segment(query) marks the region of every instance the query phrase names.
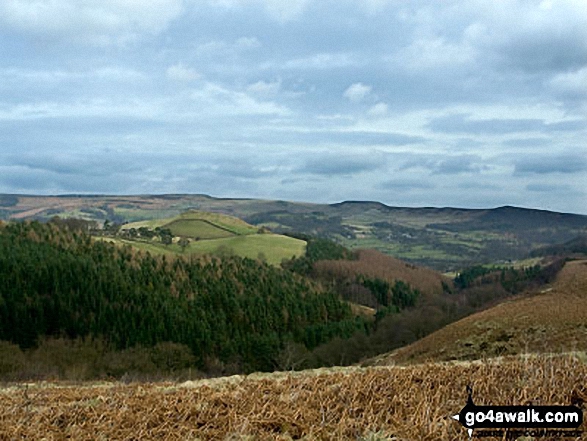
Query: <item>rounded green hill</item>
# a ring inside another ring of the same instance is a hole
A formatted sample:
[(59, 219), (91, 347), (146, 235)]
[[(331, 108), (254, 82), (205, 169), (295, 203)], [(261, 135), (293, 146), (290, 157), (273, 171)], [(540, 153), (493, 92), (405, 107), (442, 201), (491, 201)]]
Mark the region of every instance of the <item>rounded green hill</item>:
[[(166, 246), (156, 241), (132, 241), (132, 245), (143, 249), (147, 249), (151, 252), (159, 250), (163, 253), (169, 252), (199, 254), (234, 254), (242, 257), (255, 258), (260, 258), (273, 265), (279, 265), (282, 260), (303, 255), (305, 250), (306, 242), (301, 240), (286, 236), (270, 233), (263, 229), (253, 226), (238, 218), (223, 214), (198, 211), (189, 211), (178, 216), (171, 218), (156, 219), (130, 223), (123, 226), (122, 231), (145, 229), (153, 231), (157, 229), (168, 229), (175, 238), (174, 243)], [(190, 243), (182, 248), (177, 243), (179, 238), (186, 238)]]

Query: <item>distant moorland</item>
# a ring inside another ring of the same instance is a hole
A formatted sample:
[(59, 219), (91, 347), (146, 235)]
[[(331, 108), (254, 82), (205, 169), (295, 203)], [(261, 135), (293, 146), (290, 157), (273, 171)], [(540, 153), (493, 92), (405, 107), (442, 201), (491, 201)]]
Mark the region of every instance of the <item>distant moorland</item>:
[(331, 239), (350, 248), (373, 248), (401, 259), (443, 271), (452, 271), (476, 264), (494, 263), (526, 258), (531, 252), (544, 246), (560, 244), (587, 233), (587, 216), (512, 207), (490, 209), (426, 208), (409, 208), (391, 207), (377, 202), (344, 202), (332, 205), (248, 199), (224, 199), (201, 195), (84, 196), (41, 196), (1, 195), (0, 200), (0, 219), (32, 219), (47, 220), (54, 216), (83, 218), (100, 222), (107, 220), (113, 223), (120, 223), (172, 218), (190, 210), (221, 213), (237, 217), (256, 227), (265, 227), (277, 234), (302, 233)]

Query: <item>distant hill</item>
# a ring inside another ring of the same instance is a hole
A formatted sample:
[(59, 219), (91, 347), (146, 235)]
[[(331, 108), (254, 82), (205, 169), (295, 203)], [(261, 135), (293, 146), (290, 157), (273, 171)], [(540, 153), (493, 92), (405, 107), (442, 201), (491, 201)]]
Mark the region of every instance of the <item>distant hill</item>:
[(497, 356), (530, 353), (551, 353), (587, 350), (587, 260), (568, 262), (559, 274), (551, 287), (543, 289), (539, 292), (508, 300), (494, 307), (467, 317), (449, 325), (408, 346), (386, 355), (377, 357), (374, 363), (379, 365), (436, 361), (489, 358)]
[(582, 235), (562, 244), (542, 247), (535, 250), (530, 255), (536, 257), (545, 256), (553, 256), (580, 254), (587, 255), (587, 235)]
[[(251, 225), (235, 217), (219, 213), (212, 213), (201, 211), (189, 211), (174, 217), (139, 221), (125, 224), (120, 228), (120, 232), (113, 236), (107, 236), (105, 240), (126, 244), (158, 254), (176, 253), (229, 255), (234, 254), (238, 256), (265, 260), (268, 264), (279, 265), (282, 260), (303, 255), (306, 244), (303, 240), (272, 233)], [(165, 245), (156, 237), (152, 237), (155, 231), (168, 230), (175, 239), (170, 238), (171, 242)], [(188, 239), (182, 244), (178, 239)]]
[(535, 249), (566, 242), (578, 236), (587, 234), (587, 216), (513, 207), (503, 207), (491, 209), (427, 208), (409, 208), (393, 207), (377, 202), (348, 201), (329, 205), (252, 199), (223, 199), (202, 195), (85, 196), (81, 195), (49, 196), (0, 195), (0, 219), (37, 219), (46, 220), (56, 215), (63, 217), (77, 217), (102, 222), (107, 219), (119, 223), (171, 218), (190, 210), (220, 213), (237, 217), (256, 227), (266, 227), (275, 233), (300, 233), (332, 239), (349, 248), (373, 248), (391, 256), (443, 271), (457, 270), (472, 265), (522, 259)]

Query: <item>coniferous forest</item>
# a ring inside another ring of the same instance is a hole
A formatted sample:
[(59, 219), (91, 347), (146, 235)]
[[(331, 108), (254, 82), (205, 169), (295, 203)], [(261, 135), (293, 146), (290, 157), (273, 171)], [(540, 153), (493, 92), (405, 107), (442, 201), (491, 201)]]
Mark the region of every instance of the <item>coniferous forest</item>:
[(119, 247), (107, 242), (93, 240), (88, 234), (53, 223), (41, 223), (35, 221), (0, 224), (0, 340), (17, 344), (22, 350), (32, 350), (46, 337), (64, 338), (69, 340), (98, 339), (114, 350), (123, 351), (138, 347), (149, 348), (169, 341), (190, 349), (196, 367), (201, 367), (210, 359), (236, 364), (241, 371), (273, 370), (278, 356), (287, 345), (300, 345), (310, 350), (336, 337), (346, 338), (364, 325), (352, 316), (350, 307), (335, 294), (292, 272), (270, 266), (258, 261), (236, 257), (176, 257), (156, 256), (127, 247)]
[(146, 251), (93, 238), (84, 222), (54, 220), (44, 223), (33, 221), (0, 223), (0, 379), (52, 378), (81, 379), (130, 377), (134, 378), (180, 376), (187, 370), (198, 375), (224, 375), (244, 372), (301, 369), (323, 366), (346, 365), (401, 347), (481, 308), (531, 287), (549, 283), (564, 264), (564, 259), (555, 260), (551, 265), (523, 269), (475, 267), (463, 270), (453, 281), (431, 271), (406, 264), (373, 251), (352, 252), (328, 240), (308, 237), (305, 256), (284, 261), (280, 268), (261, 261), (233, 256), (150, 254)]

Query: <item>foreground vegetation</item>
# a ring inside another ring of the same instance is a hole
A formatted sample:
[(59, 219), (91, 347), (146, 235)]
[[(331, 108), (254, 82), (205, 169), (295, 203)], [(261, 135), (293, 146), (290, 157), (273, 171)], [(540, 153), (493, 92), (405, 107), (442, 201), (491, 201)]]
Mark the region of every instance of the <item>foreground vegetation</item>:
[[(224, 379), (178, 383), (112, 383), (76, 385), (57, 384), (15, 385), (0, 389), (0, 439), (29, 439), (124, 440), (129, 439), (206, 440), (221, 439), (244, 440), (341, 440), (379, 440), (460, 441), (468, 438), (466, 432), (451, 416), (460, 411), (467, 401), (466, 386), (472, 386), (475, 403), (479, 405), (525, 405), (529, 403), (555, 405), (583, 404), (587, 401), (585, 353), (557, 356), (527, 356), (454, 364), (429, 364), (406, 367), (354, 368), (229, 377)], [(496, 437), (483, 437), (489, 441), (507, 439), (507, 435)]]

